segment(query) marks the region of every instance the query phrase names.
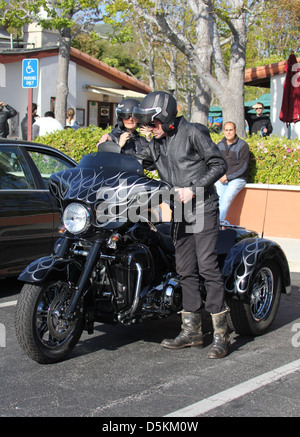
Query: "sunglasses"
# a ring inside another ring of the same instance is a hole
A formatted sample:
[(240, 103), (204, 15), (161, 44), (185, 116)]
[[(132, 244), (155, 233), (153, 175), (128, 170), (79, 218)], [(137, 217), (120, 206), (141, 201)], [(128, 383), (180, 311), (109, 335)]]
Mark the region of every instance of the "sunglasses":
[(155, 128), (156, 126), (156, 124), (154, 123), (150, 123), (152, 122), (148, 123), (147, 122), (146, 127), (148, 127)]
[(122, 116), (123, 120), (130, 120), (128, 119), (133, 118), (132, 114), (130, 113), (131, 114), (126, 114)]

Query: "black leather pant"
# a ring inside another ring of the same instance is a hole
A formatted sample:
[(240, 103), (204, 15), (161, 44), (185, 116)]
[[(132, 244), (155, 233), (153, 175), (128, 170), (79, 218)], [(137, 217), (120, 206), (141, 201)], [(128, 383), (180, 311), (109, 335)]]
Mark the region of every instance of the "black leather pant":
[(183, 295), (183, 310), (191, 312), (195, 312), (200, 309), (203, 303), (201, 298), (199, 285), (200, 281), (199, 274), (204, 278), (207, 295), (205, 305), (205, 310), (213, 314), (225, 311), (224, 285), (222, 276), (218, 265), (217, 258), (216, 244), (218, 235), (219, 223), (219, 211), (211, 211), (204, 214), (204, 223), (202, 231), (194, 233), (186, 232), (186, 225), (184, 222), (179, 224), (176, 246), (176, 270), (179, 275), (181, 283)]

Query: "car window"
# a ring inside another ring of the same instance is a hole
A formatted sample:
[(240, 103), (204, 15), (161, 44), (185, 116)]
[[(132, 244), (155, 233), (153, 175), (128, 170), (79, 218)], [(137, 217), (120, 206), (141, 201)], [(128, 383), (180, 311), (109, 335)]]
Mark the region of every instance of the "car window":
[(27, 150), (30, 155), (39, 171), (46, 186), (48, 189), (49, 179), (53, 173), (73, 167), (72, 164), (61, 157), (55, 156), (51, 154), (47, 153), (43, 151), (39, 151)]
[(35, 188), (34, 180), (25, 159), (23, 155), (19, 149), (15, 147), (11, 149), (7, 147), (1, 147), (0, 152), (0, 190), (23, 189), (31, 189)]

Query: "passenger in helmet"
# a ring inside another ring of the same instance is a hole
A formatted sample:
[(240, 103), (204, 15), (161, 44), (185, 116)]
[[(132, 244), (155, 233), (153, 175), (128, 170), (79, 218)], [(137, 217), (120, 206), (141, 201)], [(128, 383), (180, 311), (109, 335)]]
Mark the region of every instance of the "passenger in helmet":
[[(146, 127), (140, 127), (140, 133), (136, 130), (138, 125), (137, 120), (132, 114), (133, 108), (138, 107), (140, 102), (135, 99), (125, 99), (118, 104), (116, 110), (117, 120), (117, 124), (110, 134), (104, 134), (101, 138), (98, 144), (100, 144), (106, 141), (112, 141), (119, 144), (121, 148), (121, 153), (128, 154), (135, 156), (148, 146), (148, 141), (150, 141), (152, 136), (150, 130)], [(139, 134), (145, 135), (145, 137)]]
[(176, 267), (181, 283), (183, 299), (182, 329), (176, 339), (164, 339), (161, 346), (171, 349), (177, 349), (189, 346), (203, 347), (203, 337), (201, 329), (201, 316), (200, 309), (204, 305), (200, 291), (202, 277), (205, 282), (206, 294), (205, 309), (212, 314), (214, 333), (213, 346), (209, 353), (208, 358), (223, 358), (228, 352), (227, 317), (223, 279), (218, 264), (216, 247), (219, 225), (219, 210), (218, 197), (214, 185), (217, 180), (226, 173), (227, 165), (218, 148), (212, 141), (207, 127), (198, 123), (190, 123), (183, 117), (177, 117), (177, 102), (173, 95), (162, 91), (156, 91), (147, 95), (132, 112), (139, 122), (148, 126), (154, 137), (148, 148), (143, 150), (138, 158), (145, 168), (152, 170), (156, 168), (161, 179), (172, 185), (175, 196), (174, 222), (173, 226), (176, 258)]

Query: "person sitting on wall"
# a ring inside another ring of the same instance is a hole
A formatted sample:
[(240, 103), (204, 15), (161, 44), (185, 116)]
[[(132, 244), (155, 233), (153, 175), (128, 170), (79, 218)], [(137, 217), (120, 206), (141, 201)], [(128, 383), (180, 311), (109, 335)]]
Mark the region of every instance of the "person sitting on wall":
[(218, 147), (223, 157), (226, 161), (228, 166), (227, 172), (215, 184), (219, 198), (220, 222), (223, 222), (226, 218), (230, 205), (236, 196), (246, 184), (247, 180), (247, 173), (249, 161), (249, 146), (245, 141), (237, 136), (235, 123), (231, 122), (225, 122), (223, 130), (224, 134), (224, 138), (218, 143)]

